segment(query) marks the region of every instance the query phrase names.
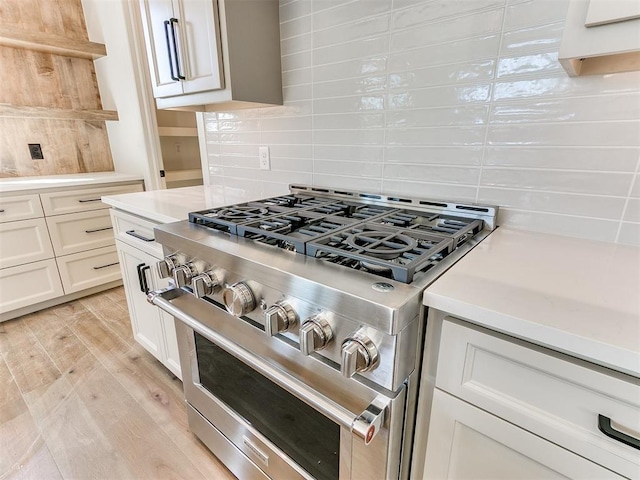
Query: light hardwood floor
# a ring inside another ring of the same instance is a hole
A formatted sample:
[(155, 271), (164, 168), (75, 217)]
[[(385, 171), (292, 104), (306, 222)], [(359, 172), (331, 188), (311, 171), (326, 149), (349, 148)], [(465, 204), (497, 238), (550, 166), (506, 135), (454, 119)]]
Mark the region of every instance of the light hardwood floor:
[(211, 479), (231, 480), (235, 478), (188, 430), (181, 382), (133, 340), (124, 292), (121, 287), (0, 324), (0, 479)]

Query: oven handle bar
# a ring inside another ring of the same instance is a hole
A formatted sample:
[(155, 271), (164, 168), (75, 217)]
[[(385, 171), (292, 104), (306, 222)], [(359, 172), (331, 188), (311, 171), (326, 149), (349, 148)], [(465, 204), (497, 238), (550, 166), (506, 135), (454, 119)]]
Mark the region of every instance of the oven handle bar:
[(325, 396), (310, 389), (301, 381), (282, 372), (261, 358), (234, 343), (175, 306), (169, 301), (187, 293), (174, 287), (170, 288), (148, 292), (148, 301), (174, 317), (227, 352), (242, 361), (285, 390), (316, 409), (335, 423), (348, 429), (354, 434), (364, 440), (365, 445), (369, 445), (382, 428), (387, 410), (392, 399), (379, 394), (361, 414), (355, 414)]

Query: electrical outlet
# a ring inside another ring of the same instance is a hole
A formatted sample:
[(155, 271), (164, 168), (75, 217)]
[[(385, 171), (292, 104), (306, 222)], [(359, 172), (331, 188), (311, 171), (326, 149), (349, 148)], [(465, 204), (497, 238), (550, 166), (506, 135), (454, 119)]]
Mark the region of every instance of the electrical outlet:
[(42, 151), (41, 144), (28, 144), (28, 146), (32, 160), (40, 160), (44, 159), (43, 153)]
[(175, 143), (175, 147), (176, 153), (180, 153), (181, 151), (181, 144), (179, 143)]
[(264, 147), (259, 147), (259, 159), (260, 169), (265, 170), (270, 170), (270, 156), (269, 147), (267, 146), (262, 146)]

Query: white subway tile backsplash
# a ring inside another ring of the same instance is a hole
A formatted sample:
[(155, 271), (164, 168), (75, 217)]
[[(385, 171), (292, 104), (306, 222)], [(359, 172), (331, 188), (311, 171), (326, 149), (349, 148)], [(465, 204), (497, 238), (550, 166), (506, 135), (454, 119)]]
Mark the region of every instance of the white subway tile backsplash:
[(640, 146), (640, 120), (628, 121), (581, 123), (565, 123), (502, 125), (494, 125), (489, 127), (487, 139), (487, 144), (491, 145), (568, 146), (579, 144), (586, 146)]
[(640, 153), (637, 148), (596, 148), (576, 146), (566, 147), (551, 147), (531, 148), (519, 145), (511, 147), (490, 147), (486, 149), (485, 154), (484, 165), (491, 166), (519, 167), (524, 168), (535, 168), (549, 170), (561, 169), (611, 171), (627, 172), (631, 173), (635, 171)]
[(632, 223), (622, 222), (618, 236), (617, 241), (618, 243), (637, 246), (640, 245), (640, 223)]
[(565, 17), (569, 2), (568, 0), (530, 0), (523, 2), (509, 5), (506, 10), (505, 29), (507, 31), (530, 26), (541, 25), (562, 21)]
[(491, 92), (491, 84), (477, 84), (479, 85), (451, 86), (447, 86), (435, 87), (417, 90), (405, 91), (398, 93), (393, 93), (388, 96), (388, 106), (390, 109), (399, 108), (409, 108), (432, 107), (452, 105), (467, 105), (471, 103), (481, 102), (484, 103), (489, 100)]
[(316, 130), (314, 133), (314, 144), (319, 145), (359, 145), (363, 144), (368, 145), (380, 145), (384, 143), (384, 129), (367, 129), (365, 130)]
[(293, 20), (285, 21), (281, 22), (280, 27), (281, 40), (287, 39), (301, 35), (309, 34), (312, 30), (311, 23), (312, 17), (311, 15), (307, 15), (302, 17), (299, 17)]
[(331, 161), (329, 160), (319, 160), (314, 163), (314, 174), (329, 174), (353, 177), (369, 177), (382, 178), (382, 165), (378, 163), (363, 164), (363, 162)]
[(317, 130), (325, 130), (346, 129), (350, 130), (376, 128), (384, 128), (385, 122), (383, 113), (355, 113), (351, 114), (315, 115), (313, 127)]
[(380, 193), (382, 180), (378, 179), (373, 179), (361, 177), (357, 177), (323, 174), (313, 174), (313, 184), (319, 186), (332, 187), (340, 189), (353, 190), (357, 190), (374, 193)]
[(577, 193), (617, 196), (623, 197), (627, 195), (633, 175), (624, 173), (596, 172), (564, 171), (558, 170), (554, 171), (526, 169), (483, 167), (480, 185), (487, 186), (502, 187)]
[(314, 82), (327, 82), (368, 75), (375, 76), (382, 73), (386, 73), (388, 58), (385, 51), (385, 55), (354, 59), (347, 61), (322, 65), (317, 65), (313, 67), (313, 78)]
[[(515, 227), (640, 246), (640, 72), (569, 78), (556, 61), (569, 0), (282, 0), (280, 4), (284, 106), (205, 114), (205, 138), (211, 183), (228, 189), (249, 188), (262, 196), (284, 194), (291, 182), (419, 197), (496, 204), (501, 207), (498, 223)], [(262, 144), (271, 147), (271, 171), (258, 169), (257, 150)]]
[(500, 34), (494, 34), (475, 38), (461, 40), (448, 43), (428, 46), (407, 51), (396, 52), (389, 58), (389, 67), (391, 72), (409, 70), (437, 65), (470, 61), (474, 61), (496, 57), (500, 42)]
[(451, 201), (459, 201), (474, 202), (476, 191), (475, 187), (461, 185), (432, 183), (389, 179), (384, 179), (384, 191), (385, 193), (402, 195), (428, 199), (437, 199)]
[(485, 134), (485, 127), (430, 127), (428, 128), (396, 129), (388, 129), (386, 139), (386, 143), (392, 145), (434, 145), (443, 146), (447, 145), (459, 146), (482, 145)]
[[(344, 30), (348, 30), (352, 25), (344, 25), (350, 22), (356, 22), (365, 17), (380, 14), (389, 11), (392, 3), (391, 0), (357, 0), (351, 1), (334, 2), (334, 8), (314, 11), (314, 29), (319, 30), (326, 29), (342, 25)], [(309, 3), (316, 3), (314, 0)]]
[(314, 48), (318, 48), (360, 40), (364, 38), (375, 36), (386, 35), (389, 30), (390, 17), (387, 15), (366, 18), (352, 23), (346, 29), (343, 25), (339, 25), (321, 30), (316, 30), (313, 35), (313, 40)]
[(450, 64), (411, 70), (403, 72), (397, 72), (389, 75), (389, 87), (391, 90), (400, 89), (414, 89), (435, 86), (466, 83), (477, 83), (485, 81), (491, 81), (494, 75), (496, 62), (493, 58), (474, 62)]
[(460, 167), (422, 164), (386, 164), (384, 170), (384, 179), (402, 179), (409, 180), (420, 179), (432, 183), (449, 183), (471, 185), (477, 185), (480, 174), (480, 169), (476, 167), (458, 166)]
[(520, 229), (534, 231), (551, 233), (601, 241), (612, 242), (616, 240), (619, 222), (585, 217), (557, 214), (518, 210), (507, 208), (499, 209), (498, 224)]
[(556, 213), (613, 220), (619, 220), (626, 200), (622, 197), (614, 197), (561, 193), (542, 191), (526, 191), (515, 189), (487, 188), (483, 187), (479, 191), (478, 202), (498, 205), (502, 207), (541, 212)]
[(405, 29), (416, 25), (434, 22), (445, 19), (451, 19), (455, 20), (456, 18), (478, 10), (501, 7), (505, 4), (505, 0), (466, 0), (462, 1), (440, 0), (433, 0), (421, 2), (413, 8), (402, 10), (394, 14), (393, 29)]
[(468, 125), (477, 125), (486, 123), (488, 114), (488, 105), (471, 105), (469, 106), (447, 107), (424, 109), (402, 110), (391, 110), (386, 113), (387, 127), (408, 127), (431, 126)]
[(338, 97), (353, 95), (354, 93), (361, 94), (384, 92), (387, 86), (387, 75), (380, 76), (371, 76), (338, 80), (327, 82), (316, 82), (313, 86), (313, 97), (316, 99)]
[(478, 166), (482, 163), (483, 147), (458, 147), (446, 146), (442, 147), (426, 146), (387, 146), (385, 149), (385, 159), (387, 163), (414, 163), (421, 164), (458, 165)]
[(636, 198), (630, 198), (625, 209), (623, 220), (629, 222), (640, 223), (640, 199)]
[(314, 148), (314, 159), (338, 160), (362, 162), (383, 162), (383, 147), (379, 146), (361, 145), (316, 145)]
[(558, 61), (558, 54), (554, 52), (552, 53), (541, 53), (517, 57), (501, 58), (498, 64), (498, 70), (497, 74), (498, 78), (505, 78), (522, 75), (537, 74), (545, 74), (553, 75), (563, 72), (563, 68)]
[(540, 51), (547, 52), (556, 52), (559, 50), (562, 33), (564, 29), (564, 22), (559, 22), (522, 28), (516, 30), (503, 33), (500, 54), (508, 56), (527, 54)]
[(281, 55), (289, 55), (307, 51), (311, 49), (312, 42), (312, 38), (311, 34), (304, 34), (296, 37), (292, 37), (281, 41)]
[(640, 93), (633, 92), (628, 94), (586, 97), (561, 98), (535, 102), (515, 102), (511, 103), (501, 102), (493, 106), (490, 119), (490, 123), (520, 123), (543, 122), (562, 122), (566, 121), (575, 122), (589, 121), (593, 122), (611, 120), (626, 120), (632, 118), (640, 119)]
[(347, 43), (318, 48), (314, 48), (312, 52), (313, 64), (319, 65), (350, 60), (357, 60), (363, 57), (372, 56), (378, 56), (388, 52), (389, 39), (387, 35), (383, 36), (368, 38)]

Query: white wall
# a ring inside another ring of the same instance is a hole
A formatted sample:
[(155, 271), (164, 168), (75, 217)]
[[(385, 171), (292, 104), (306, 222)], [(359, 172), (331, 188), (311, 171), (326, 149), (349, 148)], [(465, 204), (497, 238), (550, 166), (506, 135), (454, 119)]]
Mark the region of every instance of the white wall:
[(82, 0), (89, 40), (106, 44), (107, 56), (94, 61), (101, 97), (104, 108), (118, 111), (119, 121), (106, 123), (115, 170), (124, 173), (137, 174), (144, 177), (146, 190), (162, 188), (163, 184), (159, 176), (162, 162), (155, 118), (155, 104), (150, 92), (150, 83), (145, 57), (141, 57), (139, 53), (144, 51), (144, 45), (135, 47), (140, 40), (138, 22), (134, 25), (130, 20), (130, 13), (136, 13), (134, 4), (129, 4), (134, 0)]
[[(640, 244), (640, 72), (569, 79), (556, 61), (568, 0), (281, 0), (281, 37), (285, 106), (236, 112), (206, 114), (207, 148), (211, 183), (252, 188), (264, 195), (285, 192), (288, 183), (297, 182), (371, 191), (500, 204), (500, 224), (613, 242)], [(259, 171), (257, 153), (259, 145), (271, 146), (272, 171)]]

